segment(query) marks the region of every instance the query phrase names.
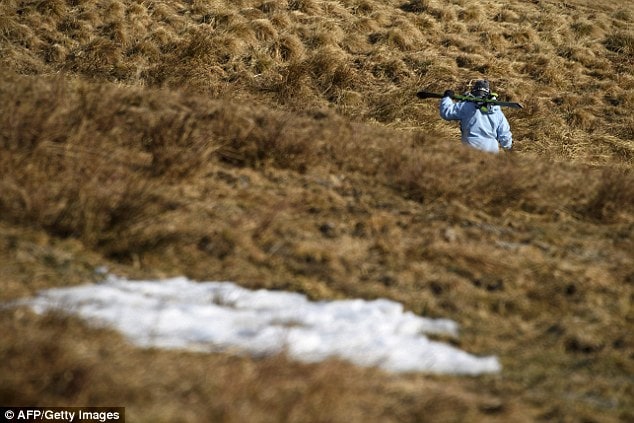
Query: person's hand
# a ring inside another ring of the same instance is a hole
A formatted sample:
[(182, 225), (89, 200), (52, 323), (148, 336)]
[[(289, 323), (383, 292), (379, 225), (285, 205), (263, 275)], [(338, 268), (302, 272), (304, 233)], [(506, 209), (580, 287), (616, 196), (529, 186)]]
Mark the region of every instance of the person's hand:
[(454, 96), (454, 91), (450, 90), (446, 90), (443, 95), (443, 97), (450, 97), (450, 98)]

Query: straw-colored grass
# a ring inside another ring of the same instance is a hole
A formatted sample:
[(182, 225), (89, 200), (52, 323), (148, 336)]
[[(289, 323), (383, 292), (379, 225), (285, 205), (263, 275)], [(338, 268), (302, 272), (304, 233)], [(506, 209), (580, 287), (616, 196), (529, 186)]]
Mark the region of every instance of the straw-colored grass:
[[(120, 275), (143, 278), (184, 275), (201, 280), (233, 280), (249, 288), (290, 289), (315, 299), (388, 297), (421, 315), (455, 319), (462, 327), (460, 347), (477, 354), (498, 354), (504, 367), (500, 375), (471, 378), (421, 375), (392, 375), (335, 361), (306, 365), (278, 356), (265, 359), (138, 350), (113, 333), (89, 328), (65, 315), (36, 316), (23, 308), (1, 310), (0, 397), (4, 405), (126, 405), (130, 421), (632, 421), (632, 311), (634, 194), (633, 139), (632, 7), (608, 1), (415, 1), (344, 0), (233, 1), (9, 0), (0, 3), (0, 300), (5, 301), (35, 294), (38, 290), (99, 280), (102, 265)], [(418, 89), (463, 91), (476, 78), (488, 78), (502, 99), (522, 102), (524, 110), (505, 109), (514, 135), (514, 152), (492, 156), (461, 147), (457, 125), (439, 120), (436, 101), (419, 101), (414, 95)]]

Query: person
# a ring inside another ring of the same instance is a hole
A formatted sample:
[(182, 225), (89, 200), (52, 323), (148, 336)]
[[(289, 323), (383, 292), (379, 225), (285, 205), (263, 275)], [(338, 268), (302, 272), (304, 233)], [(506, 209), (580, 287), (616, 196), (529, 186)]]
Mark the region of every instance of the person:
[[(465, 101), (453, 102), (454, 91), (448, 90), (444, 93), (439, 105), (440, 117), (446, 120), (460, 120), (461, 140), (463, 144), (486, 152), (499, 153), (499, 146), (506, 150), (512, 150), (512, 135), (509, 124), (500, 106), (474, 101)], [(472, 89), (468, 96), (484, 99), (494, 99), (496, 95), (491, 93), (489, 82), (485, 80), (478, 80), (474, 84)]]

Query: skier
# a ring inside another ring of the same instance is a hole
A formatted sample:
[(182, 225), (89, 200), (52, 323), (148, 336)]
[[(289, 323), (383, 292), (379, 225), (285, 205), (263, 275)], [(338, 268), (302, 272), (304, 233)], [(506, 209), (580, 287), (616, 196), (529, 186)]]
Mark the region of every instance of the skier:
[[(475, 101), (460, 101), (456, 103), (452, 100), (454, 92), (446, 89), (439, 105), (440, 116), (446, 120), (459, 120), (462, 134), (461, 139), (463, 144), (486, 152), (499, 153), (499, 145), (507, 151), (512, 149), (512, 135), (509, 124), (504, 114), (499, 106)], [(472, 89), (468, 96), (484, 99), (495, 99), (496, 95), (491, 92), (488, 80), (478, 80), (474, 84)]]

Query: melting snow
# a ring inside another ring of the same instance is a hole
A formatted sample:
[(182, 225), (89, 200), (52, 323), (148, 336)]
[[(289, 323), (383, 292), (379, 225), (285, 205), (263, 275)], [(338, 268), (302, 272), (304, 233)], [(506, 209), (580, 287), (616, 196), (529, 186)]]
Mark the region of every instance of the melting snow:
[(38, 312), (59, 309), (74, 313), (93, 322), (118, 329), (134, 343), (141, 346), (206, 351), (246, 352), (255, 355), (266, 355), (284, 351), (294, 358), (306, 362), (315, 362), (336, 356), (362, 366), (376, 366), (392, 372), (421, 372), (467, 374), (472, 375), (501, 371), (496, 357), (478, 357), (446, 344), (428, 339), (425, 334), (457, 336), (457, 324), (451, 320), (422, 318), (404, 310), (402, 304), (383, 299), (368, 301), (360, 299), (312, 302), (299, 293), (246, 289), (230, 282), (195, 282), (182, 277), (160, 281), (133, 281), (110, 276), (104, 283), (43, 291), (36, 297), (23, 302)]

